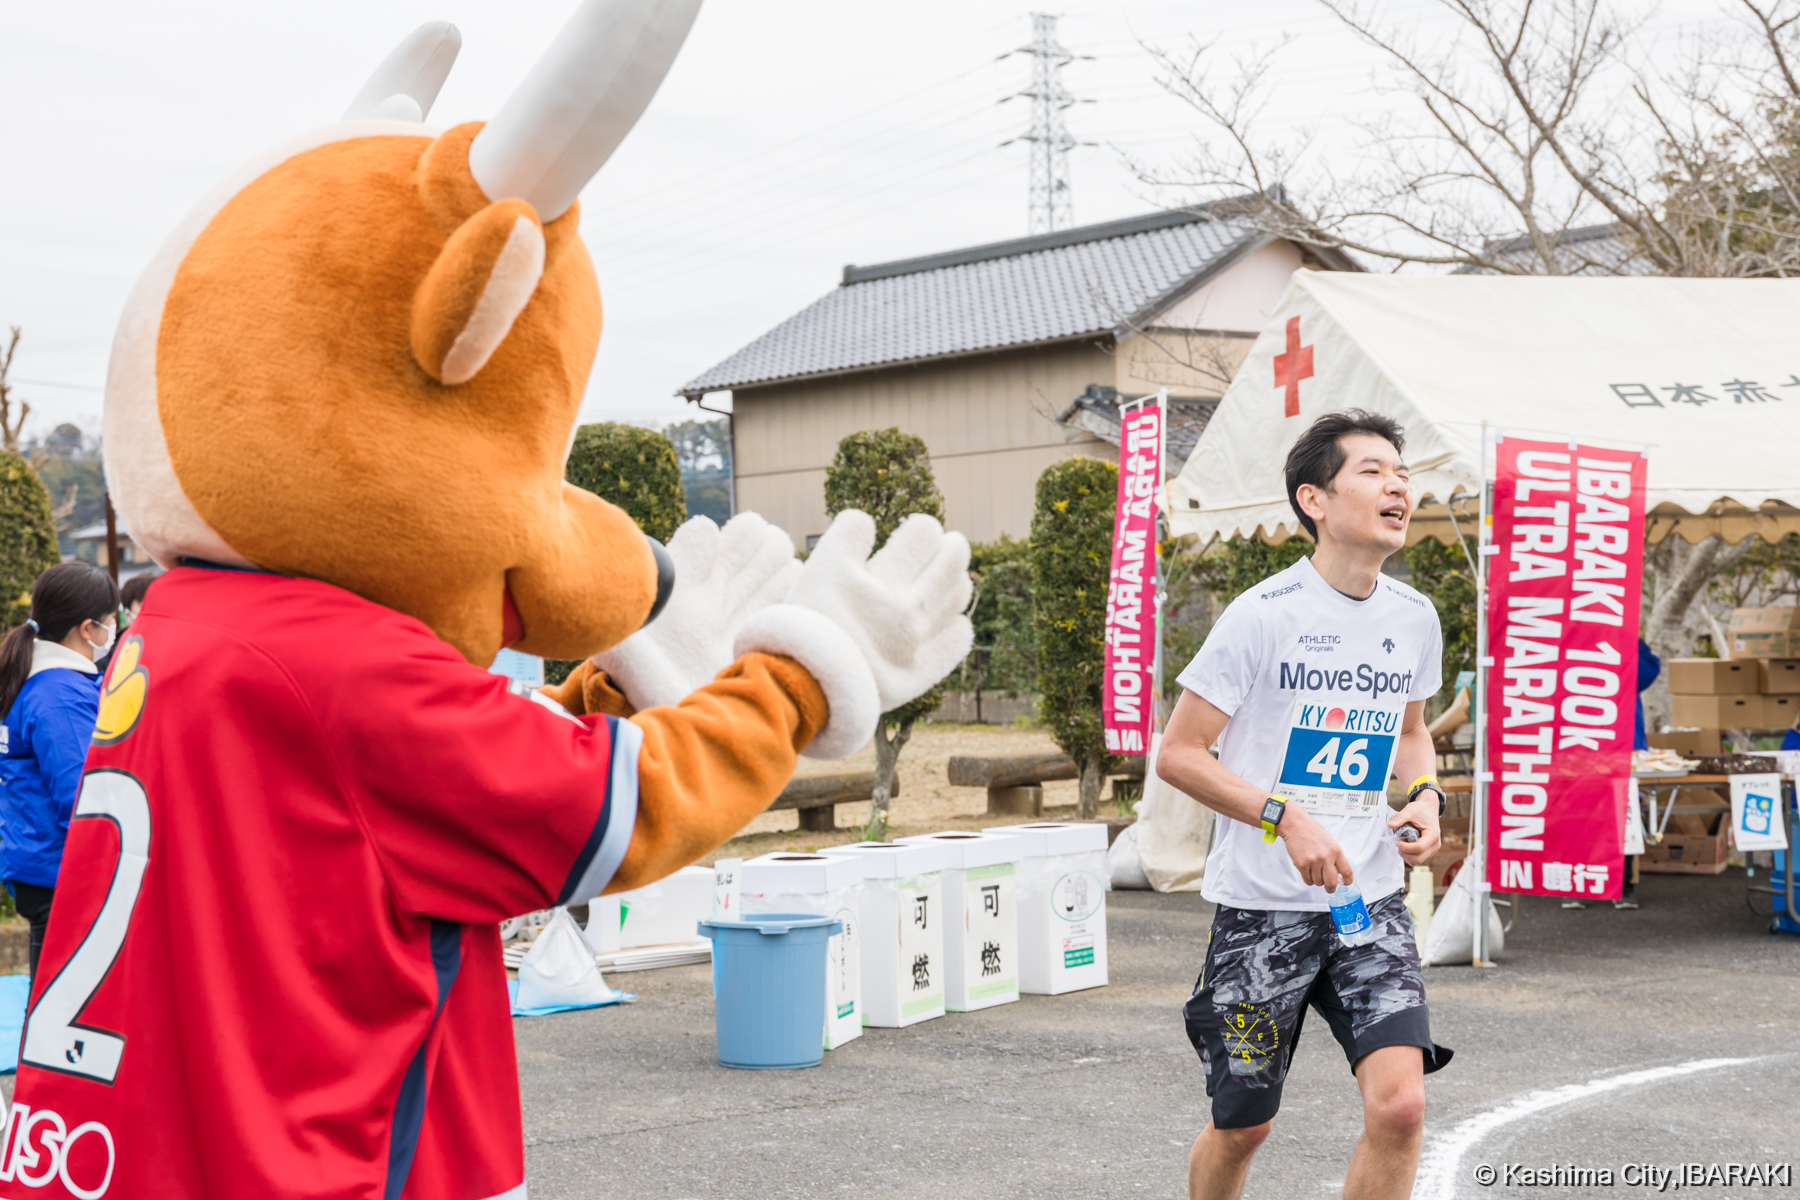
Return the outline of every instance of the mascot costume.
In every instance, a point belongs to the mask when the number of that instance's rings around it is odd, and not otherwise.
[[[562,481],[563,461],[602,325],[597,277],[577,231],[576,197],[647,105],[691,25],[699,0],[588,0],[492,122],[436,131],[421,126],[460,44],[453,26],[424,26],[384,61],[344,118],[253,161],[201,203],[160,250],[127,303],[111,358],[105,419],[109,485],[132,534],[167,568],[111,665],[25,1029],[16,1094],[0,1153],[0,1197],[487,1199],[526,1197],[519,1092],[498,923],[509,916],[644,885],[710,852],[769,804],[801,754],[840,757],[867,742],[881,713],[925,692],[969,649],[967,543],[926,516],[909,518],[874,556],[871,519],[843,512],[802,566],[784,534],[753,516],[684,525],[664,556],[619,508]],[[552,695],[516,696],[487,668],[502,647],[585,663]]]

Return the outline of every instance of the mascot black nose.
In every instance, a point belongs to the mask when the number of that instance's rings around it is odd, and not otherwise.
[[[657,591],[654,603],[643,624],[646,626],[655,620],[665,607],[672,593],[675,582],[675,565],[663,544],[653,537],[646,535],[655,559],[657,571]]]

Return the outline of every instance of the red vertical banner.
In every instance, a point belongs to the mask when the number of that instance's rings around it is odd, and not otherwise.
[[[1488,882],[1498,891],[1599,898],[1620,896],[1625,814],[1635,713],[1637,648],[1644,539],[1645,458],[1635,452],[1505,438],[1499,444],[1491,510],[1493,552],[1488,573],[1487,761],[1489,772],[1486,842]]]
[[[1152,400],[1122,411],[1118,489],[1104,637],[1105,641],[1102,706],[1105,747],[1113,754],[1147,754],[1153,727],[1154,686],[1157,494],[1162,483],[1164,416],[1160,403]]]

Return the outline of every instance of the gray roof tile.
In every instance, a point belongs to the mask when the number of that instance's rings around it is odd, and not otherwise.
[[[846,268],[844,284],[678,389],[686,395],[984,350],[1044,343],[1118,331],[1144,320],[1265,239],[1246,223],[1210,218],[1202,212],[1163,213],[875,266]]]

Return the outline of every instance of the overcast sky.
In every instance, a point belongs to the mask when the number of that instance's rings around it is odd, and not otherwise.
[[[999,101],[1027,85],[1029,58],[1000,56],[1029,40],[1027,9],[1017,0],[910,0],[906,5],[837,0],[708,0],[674,68],[639,126],[583,195],[583,232],[598,266],[607,320],[582,419],[657,423],[695,413],[672,393],[685,382],[836,285],[844,264],[877,262],[1027,234],[1027,146],[999,144],[1025,130],[1029,101]],[[463,30],[463,53],[429,120],[438,127],[491,116],[574,8],[574,0],[183,0],[95,0],[82,4],[7,5],[0,27],[0,324],[25,327],[14,374],[38,432],[66,419],[96,430],[109,343],[125,294],[169,228],[230,167],[274,142],[336,118],[396,39],[424,20],[451,19]],[[1375,57],[1310,0],[1129,0],[1065,11],[1058,32],[1070,51],[1093,57],[1065,69],[1065,85],[1085,99],[1067,118],[1082,147],[1071,158],[1077,224],[1135,215],[1179,200],[1149,194],[1122,162],[1126,152],[1154,161],[1176,155],[1197,127],[1190,112],[1158,91],[1142,42],[1165,44],[1196,36],[1241,48],[1296,34],[1282,55],[1280,93],[1262,122],[1269,132],[1320,121],[1327,136],[1339,121],[1390,104],[1370,91]],[[1452,31],[1432,0],[1383,0],[1381,11],[1432,38]],[[1654,28],[1666,32],[1717,10],[1711,0],[1670,0]]]

